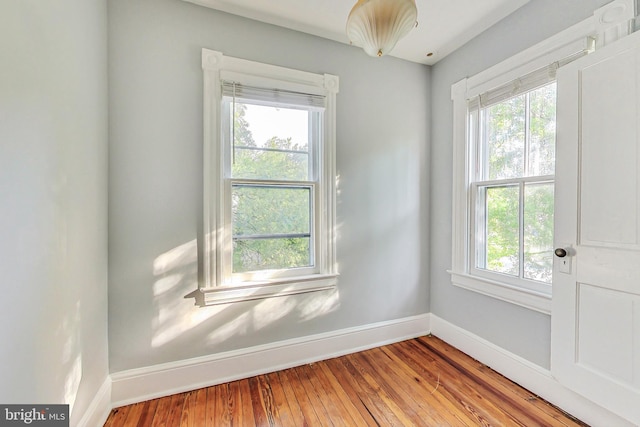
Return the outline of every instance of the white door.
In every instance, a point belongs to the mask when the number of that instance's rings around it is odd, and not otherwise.
[[[558,70],[558,83],[555,240],[557,249],[554,266],[552,317],[552,373],[562,384],[640,426],[640,32],[626,37]]]

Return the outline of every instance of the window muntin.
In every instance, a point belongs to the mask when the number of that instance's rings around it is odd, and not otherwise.
[[[224,96],[222,110],[222,122],[229,124],[224,128],[225,154],[225,182],[231,198],[229,217],[231,224],[231,249],[226,255],[225,263],[230,265],[231,283],[240,283],[267,273],[271,277],[283,277],[318,273],[315,256],[317,251],[315,199],[319,183],[317,158],[321,142],[321,126],[323,111],[316,107],[293,105],[248,98],[240,99]]]
[[[552,83],[486,106],[478,107],[479,101],[469,114],[471,152],[475,154],[475,164],[471,178],[471,213],[472,223],[469,249],[473,252],[468,258],[473,261],[470,268],[473,273],[528,287],[527,281],[551,284],[553,237],[553,188],[555,152],[555,111],[556,83]]]

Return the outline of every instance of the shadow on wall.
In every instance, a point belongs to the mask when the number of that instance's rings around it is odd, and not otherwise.
[[[339,293],[337,289],[326,291],[270,298],[242,303],[235,303],[201,307],[193,301],[194,291],[198,290],[198,245],[195,239],[170,250],[158,256],[153,262],[153,272],[155,279],[153,290],[154,307],[156,312],[152,325],[153,331],[151,346],[157,348],[165,345],[183,336],[206,322],[206,336],[202,339],[207,346],[213,346],[234,337],[252,334],[289,315],[297,321],[306,321],[333,312],[339,308]]]

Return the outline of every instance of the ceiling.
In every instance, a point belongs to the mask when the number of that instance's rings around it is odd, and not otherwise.
[[[480,33],[527,3],[530,0],[416,0],[418,11],[418,25],[404,39],[400,40],[390,55],[414,62],[432,65],[467,42]],[[193,3],[256,20],[288,28],[348,44],[345,32],[346,19],[356,0],[185,0]]]

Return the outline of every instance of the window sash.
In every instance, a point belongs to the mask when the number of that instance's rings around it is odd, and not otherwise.
[[[293,150],[276,149],[258,146],[254,147],[238,146],[234,144],[234,136],[232,130],[234,123],[233,109],[234,98],[222,97],[221,106],[222,159],[223,163],[222,168],[225,178],[232,178],[232,166],[235,160],[235,150],[249,150],[271,152],[294,153]],[[326,149],[322,145],[324,136],[322,132],[324,124],[324,110],[304,107],[300,109],[308,112],[308,146],[307,151],[299,151],[299,154],[308,154],[308,176],[310,181],[319,182],[321,169],[320,160],[321,153]],[[254,105],[266,105],[251,99],[236,100],[234,101]],[[270,103],[269,106],[287,108],[292,106],[278,103]]]
[[[319,194],[317,182],[307,181],[294,182],[290,181],[258,180],[225,179],[225,200],[231,201],[233,187],[239,185],[250,187],[264,187],[288,189],[292,188],[309,189],[309,230],[308,234],[310,239],[309,246],[309,252],[310,265],[306,266],[282,268],[265,269],[241,272],[233,272],[233,242],[235,238],[233,234],[232,211],[231,203],[227,204],[225,210],[226,224],[224,233],[225,247],[223,260],[224,266],[224,284],[229,285],[252,281],[268,276],[270,278],[283,278],[316,274],[320,273],[320,267],[317,257],[321,250],[321,241],[318,237],[319,229],[317,208]],[[258,238],[286,238],[292,236],[276,233],[266,233],[258,235]]]
[[[554,175],[474,182],[470,185],[470,205],[471,211],[470,216],[468,269],[471,274],[500,281],[535,291],[548,291],[550,284],[525,277],[525,187],[530,186],[541,185],[554,183]],[[482,190],[493,188],[505,188],[509,187],[518,187],[518,276],[481,267],[479,266],[486,263],[486,236],[487,232],[486,203],[482,196]]]
[[[485,180],[490,173],[489,160],[489,147],[487,123],[488,110],[498,103],[491,104],[491,105],[480,107],[477,103],[474,108],[469,108],[467,115],[469,133],[468,138],[470,159],[473,159],[473,165],[470,177],[470,182]],[[504,102],[517,97],[524,97],[524,140],[522,164],[522,176],[540,176],[532,174],[530,160],[532,142],[531,127],[531,96],[533,92],[546,86],[553,84],[553,81],[548,81],[543,85],[535,87],[525,92],[516,94],[499,102]]]

